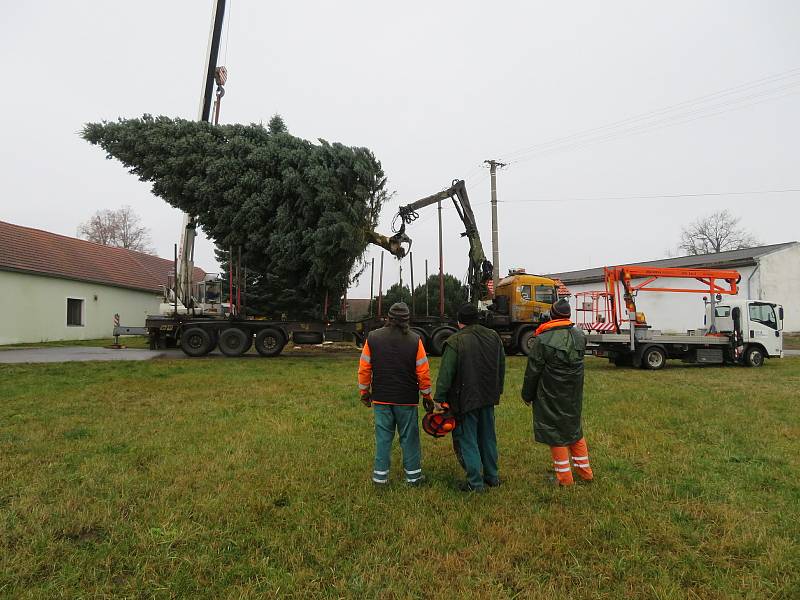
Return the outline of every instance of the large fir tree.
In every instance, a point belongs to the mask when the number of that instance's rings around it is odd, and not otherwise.
[[[326,293],[330,300],[341,297],[368,243],[381,239],[374,231],[382,205],[387,198],[386,179],[380,163],[369,149],[319,141],[315,143],[290,135],[282,119],[276,115],[265,129],[262,125],[212,125],[208,123],[145,115],[139,119],[120,119],[116,122],[87,123],[81,137],[105,150],[108,158],[116,158],[143,181],[151,182],[153,193],[192,216],[221,249],[242,248],[242,263],[248,267],[249,308],[270,317],[282,313],[294,317],[319,316]]]

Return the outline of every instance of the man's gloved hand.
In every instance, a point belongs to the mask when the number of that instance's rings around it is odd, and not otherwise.
[[[449,405],[446,404],[448,403],[440,403],[434,400],[433,403],[433,413],[436,414],[440,414],[444,413],[448,408],[449,410]]]
[[[423,396],[423,400],[422,403],[424,408],[427,413],[433,412],[434,408],[434,403],[430,395],[426,395],[428,396]]]
[[[360,398],[361,403],[365,405],[366,407],[370,407],[372,403],[370,393],[368,392],[362,392]]]

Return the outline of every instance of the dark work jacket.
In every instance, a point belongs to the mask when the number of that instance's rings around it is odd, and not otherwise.
[[[533,402],[534,440],[552,446],[567,446],[580,440],[583,436],[581,421],[584,379],[584,353],[586,345],[585,334],[570,324],[541,332],[534,339],[529,356],[522,391],[522,398],[527,402]]]
[[[447,339],[437,380],[435,397],[438,402],[448,402],[454,415],[461,415],[488,406],[498,405],[503,391],[505,368],[505,355],[502,342],[497,332],[478,324],[465,327]]]
[[[419,403],[419,387],[416,370],[417,351],[420,337],[410,330],[405,333],[395,326],[386,326],[369,333],[367,340],[371,354],[372,378],[371,396],[374,400],[386,403],[415,405]]]

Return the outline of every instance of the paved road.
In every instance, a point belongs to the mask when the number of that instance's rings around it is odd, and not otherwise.
[[[0,351],[0,363],[40,363],[86,361],[131,360],[138,361],[150,359],[164,355],[164,352],[139,349],[129,349],[117,350],[100,347],[49,347],[45,348],[25,348],[4,350]]]
[[[141,349],[134,349],[116,350],[99,347],[49,347],[45,348],[29,348],[0,350],[0,364],[68,362],[102,361],[115,360],[139,361],[162,357],[177,358],[186,358],[185,354],[177,349],[153,351]],[[800,350],[784,350],[785,356],[800,356]],[[251,352],[243,358],[259,359],[258,355]],[[215,357],[222,355],[216,351],[209,356]]]

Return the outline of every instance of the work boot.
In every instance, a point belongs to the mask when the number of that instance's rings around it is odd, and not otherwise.
[[[458,488],[460,491],[465,492],[484,493],[486,492],[486,488],[482,486],[480,487],[473,487],[470,483],[466,481],[459,482]]]
[[[554,487],[561,488],[565,488],[574,485],[574,483],[565,484],[558,480],[556,476],[552,474],[548,474],[545,478],[545,481],[550,485]]]
[[[410,487],[419,487],[427,484],[427,480],[425,476],[421,474],[418,478],[413,481],[407,481],[407,485]]]

